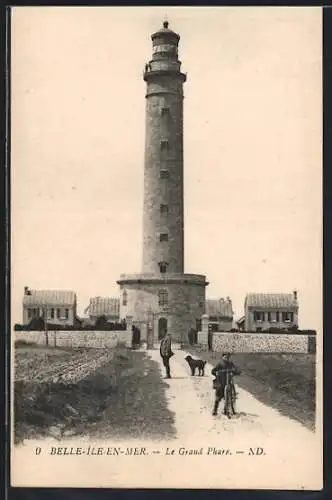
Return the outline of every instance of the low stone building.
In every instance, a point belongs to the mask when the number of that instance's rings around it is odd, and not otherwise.
[[[175,341],[179,342],[186,339],[190,328],[196,328],[197,322],[204,313],[206,280],[204,276],[199,275],[166,273],[166,275],[150,275],[146,274],[132,275],[123,275],[119,281],[120,287],[120,318],[132,317],[134,325],[141,330],[141,340],[146,340],[147,332],[147,323],[152,324],[155,340],[160,340],[168,330]]]
[[[85,313],[88,313],[90,320],[94,322],[101,317],[105,317],[109,321],[114,322],[118,322],[120,318],[120,299],[113,297],[101,297],[99,296],[90,298],[90,302],[88,307],[85,311]]]
[[[227,297],[226,299],[222,298],[218,299],[207,299],[205,305],[205,314],[207,314],[209,318],[208,317],[209,324],[213,331],[230,331],[233,326],[233,311],[231,298]]]
[[[292,293],[250,293],[246,295],[244,310],[245,308],[244,329],[247,331],[266,331],[272,328],[284,330],[288,330],[293,327],[298,327],[298,299],[297,292],[295,291]]]
[[[23,312],[23,324],[28,325],[33,318],[47,318],[47,322],[55,325],[72,326],[74,325],[77,312],[77,300],[76,293],[72,291],[62,290],[32,290],[25,286],[22,304]]]

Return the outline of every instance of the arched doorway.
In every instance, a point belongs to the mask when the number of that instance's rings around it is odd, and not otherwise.
[[[158,339],[161,340],[165,335],[167,331],[167,319],[163,317],[160,317],[158,321]]]

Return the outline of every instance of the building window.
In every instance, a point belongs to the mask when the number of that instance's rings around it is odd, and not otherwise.
[[[54,319],[54,311],[55,313],[54,308],[51,308],[50,313],[51,320],[52,319]]]
[[[279,311],[277,311],[276,314],[276,322],[279,322],[280,320],[279,315]]]
[[[160,213],[163,215],[167,215],[168,213],[168,205],[164,204],[161,204],[160,207]]]
[[[67,307],[65,310],[65,319],[68,320],[69,318],[69,310]]]
[[[29,319],[32,318],[33,314],[33,310],[29,308],[28,309],[28,317]]]
[[[160,146],[161,150],[167,150],[169,148],[169,144],[168,140],[161,140],[160,142]]]
[[[254,311],[254,321],[264,321],[264,312],[256,311]]]
[[[269,322],[271,322],[271,312],[269,312],[267,313],[268,321]]]
[[[160,178],[163,179],[168,179],[169,177],[169,171],[165,170],[161,170],[160,174]]]
[[[168,234],[166,233],[161,233],[160,236],[160,242],[163,242],[168,241]]]
[[[60,308],[57,308],[56,311],[56,317],[59,318],[61,317],[61,312]]]
[[[167,290],[160,290],[159,293],[159,306],[164,306],[168,304],[168,294]]]
[[[159,262],[158,265],[159,265],[160,273],[165,273],[167,272],[167,268],[168,264],[167,262]]]
[[[122,302],[123,306],[127,306],[127,292],[125,289],[123,292]]]
[[[282,315],[282,321],[285,322],[293,322],[293,312],[283,312]]]

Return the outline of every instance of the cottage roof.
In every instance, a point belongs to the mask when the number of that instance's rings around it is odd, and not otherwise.
[[[298,307],[297,301],[292,293],[288,294],[282,293],[249,293],[246,297],[246,304],[248,307],[271,308],[291,308]]]
[[[205,311],[207,315],[212,316],[217,316],[222,317],[233,318],[233,316],[232,303],[230,299],[226,300],[221,298],[222,299],[207,299],[206,302]]]
[[[119,316],[120,306],[120,301],[118,298],[110,297],[94,297],[90,298],[90,302],[88,310],[90,316]]]
[[[72,291],[62,290],[32,290],[30,289],[28,294],[23,295],[23,305],[28,307],[49,306],[59,307],[62,306],[73,306],[76,301],[76,293]]]

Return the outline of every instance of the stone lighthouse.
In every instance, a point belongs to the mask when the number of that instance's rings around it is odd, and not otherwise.
[[[120,306],[120,317],[131,316],[134,324],[141,329],[141,339],[145,337],[148,324],[153,325],[154,340],[160,339],[168,330],[176,341],[186,338],[190,328],[196,328],[198,322],[205,311],[205,289],[208,284],[204,275],[185,274],[184,265],[183,146],[183,85],[186,80],[186,74],[181,71],[181,62],[178,57],[179,35],[170,30],[165,20],[162,28],[151,36],[153,53],[151,59],[145,66],[143,77],[146,84],[145,152],[144,173],[143,253],[141,274],[122,274],[118,282],[121,291]]]

